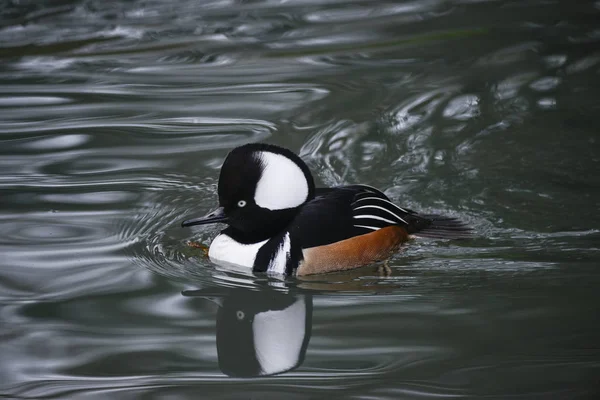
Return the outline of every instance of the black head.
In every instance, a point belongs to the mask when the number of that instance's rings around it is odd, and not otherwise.
[[[182,226],[188,226],[218,222],[226,223],[230,226],[229,233],[236,234],[236,239],[244,241],[259,241],[271,236],[286,227],[303,204],[314,197],[315,185],[311,174],[305,163],[293,152],[277,146],[265,144],[247,144],[230,151],[221,169],[218,187],[219,209],[201,218],[184,221]]]

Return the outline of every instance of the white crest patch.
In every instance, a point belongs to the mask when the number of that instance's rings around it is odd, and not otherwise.
[[[269,264],[267,271],[270,273],[285,274],[287,261],[290,256],[291,246],[289,231],[284,237],[282,242],[277,252]]]
[[[306,333],[306,301],[301,297],[284,310],[267,311],[256,314],[252,325],[255,350],[257,359],[262,369],[262,375],[269,375],[283,372],[292,368],[298,363]]]
[[[254,200],[258,206],[271,210],[279,210],[297,207],[305,202],[309,193],[309,188],[307,180],[301,168],[292,160],[280,154],[262,151],[259,156],[263,164],[263,170],[255,191]]]
[[[219,234],[213,241],[210,246],[208,255],[211,260],[216,263],[228,263],[249,268],[253,268],[254,262],[259,249],[268,241],[266,240],[257,243],[247,244],[239,243],[229,236],[225,234]]]

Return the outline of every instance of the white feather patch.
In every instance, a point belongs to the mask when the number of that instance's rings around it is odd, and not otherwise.
[[[375,227],[363,225],[355,225],[357,224],[353,225],[358,228],[363,228],[372,230],[376,231],[374,230],[378,230],[380,229],[379,227]]]
[[[228,263],[246,267],[253,268],[254,262],[259,249],[268,241],[266,240],[251,244],[243,244],[236,241],[226,234],[219,234],[213,241],[210,246],[208,255],[211,260],[216,263]]]
[[[270,263],[267,270],[270,273],[285,274],[287,261],[290,257],[291,245],[289,231],[284,237],[282,242],[277,252]]]
[[[399,210],[404,213],[408,214],[410,213],[406,210],[400,207],[388,200],[384,199],[380,197],[364,197],[357,200],[352,203],[354,205],[359,202],[370,200],[374,200],[383,202],[390,205],[391,207]]]
[[[298,363],[306,332],[306,306],[305,299],[301,297],[290,306],[283,310],[261,312],[255,315],[252,326],[255,350],[257,359],[261,367],[263,375],[269,375],[286,371],[292,368]]]
[[[379,220],[392,224],[396,224],[396,221],[393,221],[382,217],[371,215],[359,215],[352,217],[355,219],[368,219]]]
[[[258,182],[254,197],[256,204],[261,207],[272,210],[278,210],[297,207],[304,203],[308,197],[309,189],[307,180],[301,168],[292,160],[280,154],[268,152],[260,152],[260,158],[263,164],[263,169],[261,177]]]
[[[402,218],[398,215],[393,212],[389,209],[382,207],[374,205],[364,205],[366,206],[362,206],[354,208],[355,211],[360,209],[371,208],[378,209],[386,212],[396,218],[400,221],[408,225],[407,221]]]

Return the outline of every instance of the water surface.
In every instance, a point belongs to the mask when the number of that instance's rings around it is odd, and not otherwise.
[[[531,399],[596,398],[600,387],[600,350],[597,339],[600,304],[600,177],[599,118],[600,56],[599,3],[591,1],[177,1],[71,1],[5,2],[0,8],[0,394],[8,398],[282,398],[339,398],[374,399],[468,397]],[[415,241],[391,261],[392,276],[379,276],[374,267],[302,281],[252,276],[217,268],[187,242],[210,243],[219,227],[180,229],[179,221],[215,207],[218,170],[229,149],[256,140],[290,147],[308,163],[319,185],[367,183],[382,189],[399,205],[426,212],[444,213],[466,220],[476,229],[476,239],[458,242]],[[301,332],[296,350],[272,351],[269,367],[278,374],[248,379],[257,363],[256,338],[235,324],[250,315],[270,316],[268,309],[279,309],[274,330]]]

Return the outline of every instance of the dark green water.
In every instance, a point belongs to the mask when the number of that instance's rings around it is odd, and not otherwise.
[[[594,399],[600,392],[600,118],[600,3],[591,1],[199,1],[4,1],[0,10],[0,398],[110,399],[321,399],[476,398],[503,399]],[[216,185],[220,163],[231,148],[250,141],[266,141],[291,148],[303,156],[321,185],[368,183],[383,190],[400,205],[427,212],[441,212],[464,219],[475,227],[477,238],[459,243],[416,241],[391,261],[391,277],[379,277],[372,268],[300,281],[248,276],[217,268],[186,244],[191,238],[208,244],[219,228],[180,229],[180,220],[209,211],[216,203]],[[304,348],[283,374],[258,378],[235,377],[250,370],[248,328],[237,323],[255,312],[301,304],[299,318],[274,317],[270,340],[275,360],[294,332],[303,332]]]

